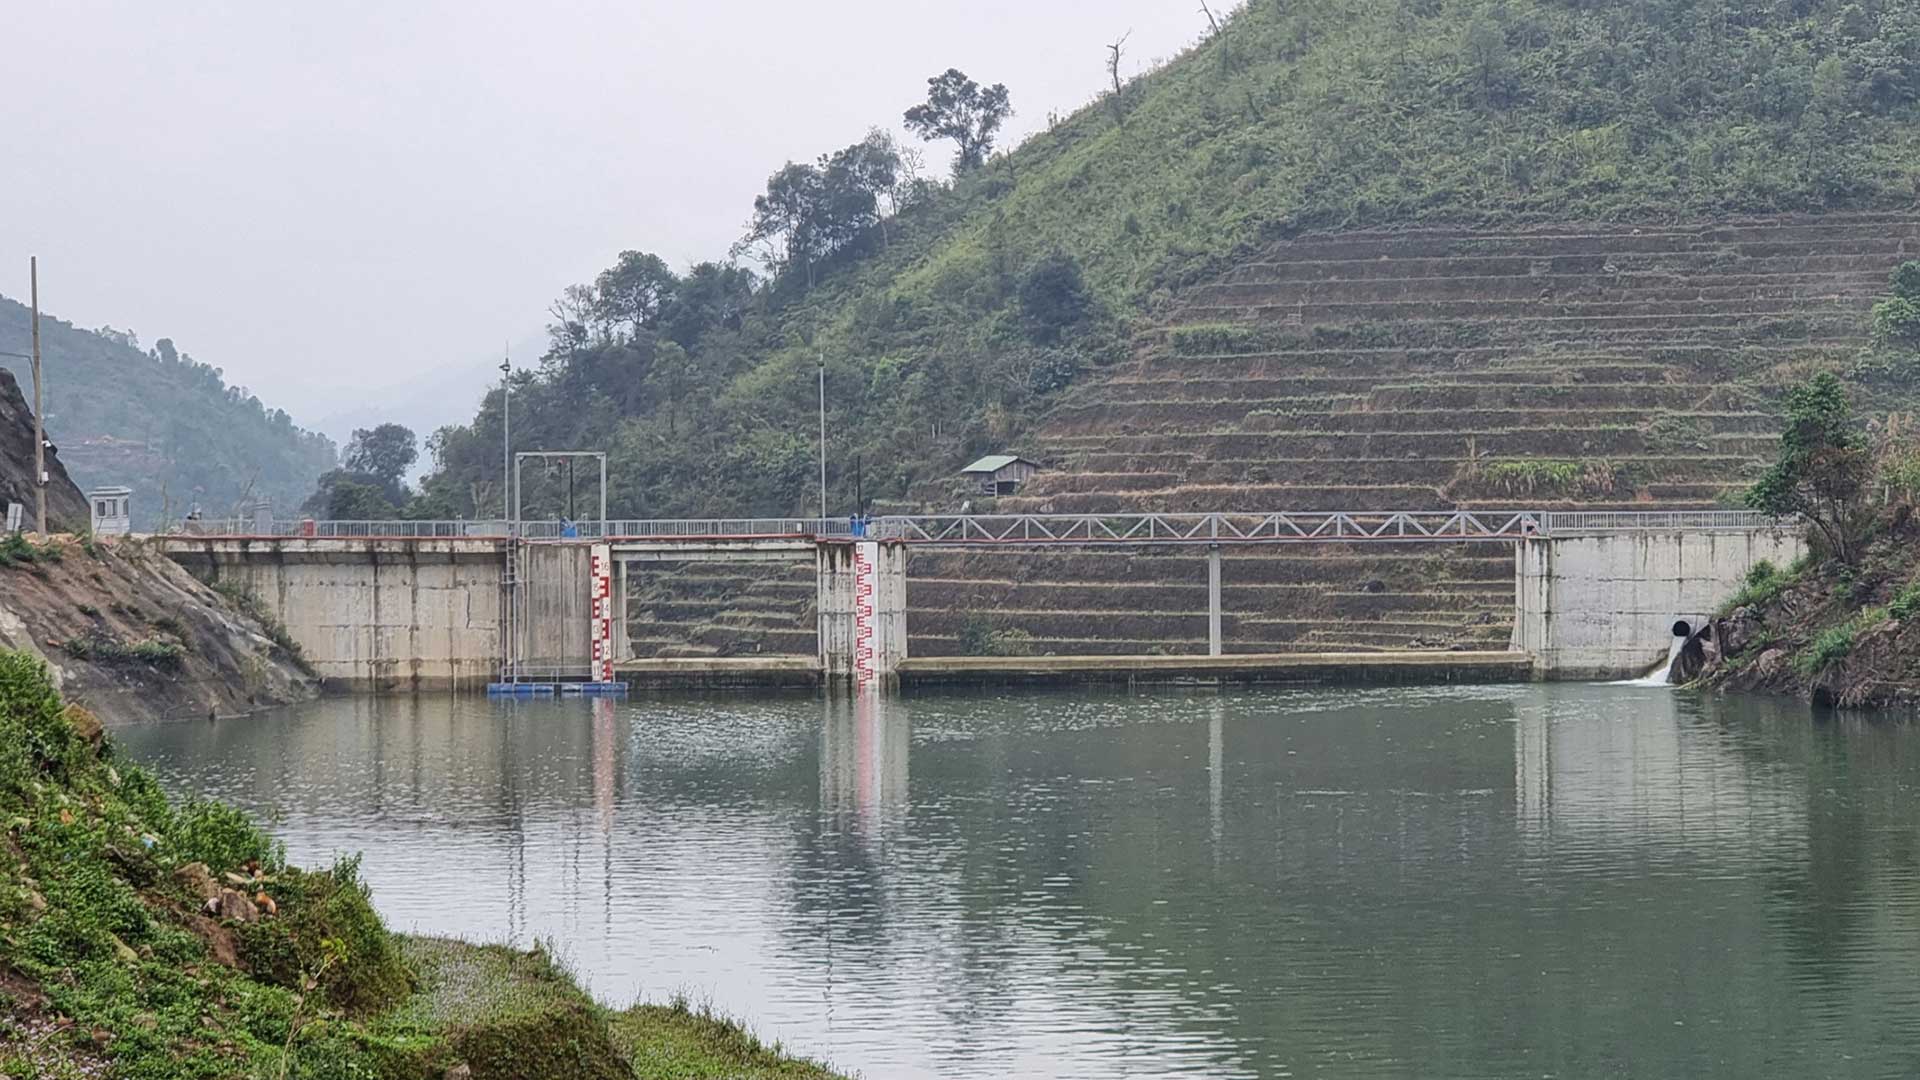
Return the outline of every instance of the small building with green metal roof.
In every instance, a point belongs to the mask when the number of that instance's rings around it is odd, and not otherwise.
[[[1016,455],[1000,454],[983,457],[961,470],[961,476],[977,483],[982,494],[995,496],[1013,494],[1040,469],[1040,465]]]

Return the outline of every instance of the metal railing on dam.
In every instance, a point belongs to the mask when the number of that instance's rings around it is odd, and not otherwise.
[[[172,537],[422,540],[460,539],[701,541],[782,537],[824,539],[864,538],[933,547],[1276,544],[1330,542],[1509,542],[1531,538],[1602,533],[1755,531],[1791,527],[1791,522],[1753,511],[1719,510],[1619,511],[1440,510],[1434,511],[1376,511],[953,515],[890,515],[857,521],[847,518],[628,519],[573,522],[490,519],[452,520],[211,520],[184,522],[167,532]]]

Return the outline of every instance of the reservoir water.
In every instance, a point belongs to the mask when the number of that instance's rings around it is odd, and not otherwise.
[[[1844,1077],[1920,1075],[1920,733],[1894,720],[1814,720],[1802,705],[1618,685],[926,696],[856,704],[803,696],[513,702],[438,697],[333,699],[249,719],[125,729],[117,738],[176,794],[206,793],[259,813],[302,864],[360,851],[377,905],[397,929],[526,943],[548,937],[608,1004],[688,994],[799,1050],[870,1077]]]

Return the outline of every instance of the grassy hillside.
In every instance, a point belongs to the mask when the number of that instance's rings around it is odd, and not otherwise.
[[[812,273],[777,275],[732,317],[671,345],[650,330],[560,346],[516,387],[515,430],[531,445],[608,448],[614,455],[614,508],[624,514],[784,511],[809,504],[815,356],[827,356],[835,506],[850,509],[854,495],[896,497],[980,451],[1017,442],[1064,390],[1128,355],[1187,286],[1218,275],[1273,241],[1307,231],[1424,224],[1693,220],[1727,214],[1910,206],[1915,194],[1920,7],[1912,3],[1518,3],[1254,2],[1216,34],[1161,69],[1090,105],[952,184],[927,193]],[[435,512],[467,511],[493,500],[499,428],[497,393],[471,425],[444,433],[430,503]]]
[[[133,487],[136,527],[150,527],[168,504],[176,520],[196,502],[209,514],[226,514],[245,493],[270,496],[287,513],[311,492],[316,477],[334,464],[335,446],[324,436],[299,429],[284,411],[269,408],[242,388],[225,384],[219,369],[194,361],[164,340],[145,353],[128,341],[75,327],[41,313],[46,427],[76,483],[84,490],[101,484]],[[27,353],[31,340],[29,308],[0,296],[0,351]],[[31,391],[28,361],[0,356],[0,361]]]
[[[138,1080],[224,1080],[228,1078],[426,1080],[462,1075],[473,1080],[644,1080],[655,1077],[775,1077],[834,1080],[827,1070],[764,1046],[736,1026],[678,1004],[613,1012],[592,1001],[547,953],[391,935],[373,910],[353,857],[319,872],[288,866],[282,849],[243,815],[214,802],[171,803],[145,771],[118,756],[94,715],[59,701],[42,662],[0,649],[0,805],[7,856],[0,868],[0,1074],[18,1078],[123,1077]]]

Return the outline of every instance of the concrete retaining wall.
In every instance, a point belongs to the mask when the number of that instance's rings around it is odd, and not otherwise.
[[[255,595],[288,630],[317,674],[332,688],[371,691],[450,689],[481,689],[494,677],[500,658],[500,546],[490,541],[277,540],[215,540],[169,544],[169,554],[205,580],[237,582]]]
[[[1684,619],[1697,627],[1738,591],[1752,565],[1766,559],[1783,568],[1803,554],[1805,543],[1797,533],[1782,531],[1628,533],[1534,539],[1517,545],[1514,646],[1536,656],[1536,673],[1543,678],[1623,678],[1643,675],[1669,654],[1674,621]]]

